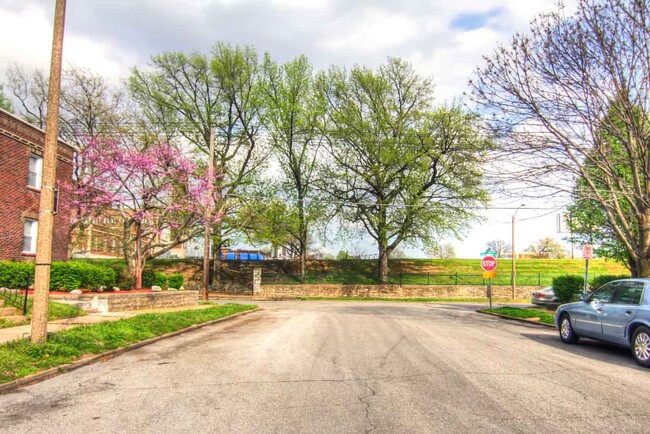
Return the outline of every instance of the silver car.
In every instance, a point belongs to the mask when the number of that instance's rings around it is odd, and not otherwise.
[[[547,306],[556,306],[560,304],[558,297],[555,294],[552,287],[547,287],[541,290],[533,292],[531,298],[531,303],[536,305]]]
[[[561,305],[557,310],[555,316],[555,323],[563,343],[574,344],[582,337],[595,339],[608,342],[631,350],[632,355],[639,364],[645,367],[650,367],[650,289],[650,278],[637,278],[616,280],[604,285],[591,294],[580,294],[580,301]]]

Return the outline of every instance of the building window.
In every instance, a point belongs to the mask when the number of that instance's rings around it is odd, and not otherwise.
[[[37,240],[38,228],[38,221],[30,219],[25,219],[24,224],[23,249],[23,253],[29,253],[31,254],[36,253]]]
[[[41,189],[43,161],[42,157],[34,155],[30,155],[29,164],[28,186],[39,190]]]

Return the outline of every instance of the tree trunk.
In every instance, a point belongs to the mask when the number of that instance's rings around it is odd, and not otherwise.
[[[638,238],[638,244],[635,250],[629,259],[630,269],[632,277],[650,277],[650,209],[646,210],[642,210],[638,217],[638,225],[639,229]]]
[[[221,250],[223,245],[223,241],[221,235],[221,222],[216,222],[213,228],[213,267],[212,272],[210,278],[210,283],[213,288],[216,288],[217,291],[221,290],[222,280],[222,267]]]
[[[300,282],[304,283],[306,279],[306,270],[307,248],[307,226],[305,221],[304,200],[301,196],[299,199],[299,228],[300,238],[299,242],[300,250]]]
[[[388,270],[389,272],[388,259],[390,254],[390,250],[385,246],[380,245],[379,248],[378,273],[379,284],[388,284]]]

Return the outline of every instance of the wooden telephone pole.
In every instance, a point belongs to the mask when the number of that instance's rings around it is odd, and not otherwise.
[[[34,295],[31,328],[31,343],[44,343],[47,339],[47,324],[53,227],[54,195],[56,180],[56,171],[59,125],[59,105],[61,85],[62,57],[66,0],[56,0],[50,73],[43,159],[42,185],[40,195],[37,248],[35,263]]]
[[[201,290],[201,300],[205,302],[209,300],[208,292],[209,286],[210,264],[210,246],[212,218],[213,204],[213,192],[214,164],[215,142],[215,132],[213,128],[211,128],[210,133],[209,153],[208,158],[208,179],[209,181],[207,193],[208,199],[206,205],[205,215],[204,244],[203,271],[203,284]]]

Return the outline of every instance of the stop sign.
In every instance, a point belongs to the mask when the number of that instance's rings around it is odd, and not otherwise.
[[[497,259],[493,256],[489,255],[483,257],[481,262],[481,266],[483,270],[488,271],[494,271],[497,267]]]

